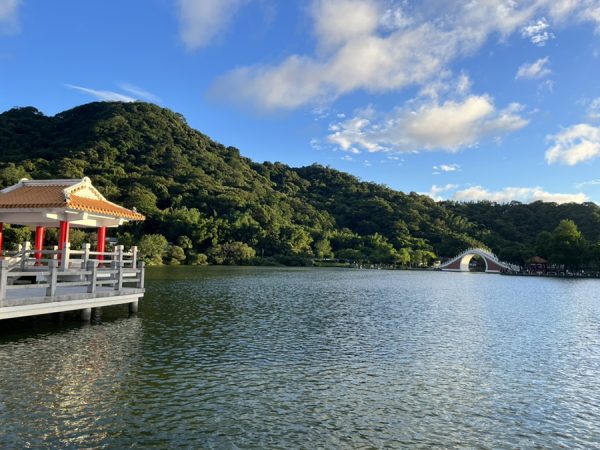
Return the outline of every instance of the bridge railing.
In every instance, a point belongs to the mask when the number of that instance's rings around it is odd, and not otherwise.
[[[441,264],[439,268],[443,268],[448,266],[463,258],[465,256],[469,254],[482,254],[488,257],[493,261],[501,266],[505,267],[509,269],[518,271],[520,269],[513,264],[507,263],[502,261],[491,251],[486,249],[474,247],[470,247],[462,252],[456,256]]]

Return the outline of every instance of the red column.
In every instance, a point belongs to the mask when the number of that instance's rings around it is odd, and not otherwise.
[[[41,250],[43,250],[44,238],[45,232],[45,228],[42,226],[37,226],[36,225],[34,250],[36,251],[35,254],[35,259],[37,260],[42,259],[42,255]]]
[[[106,226],[105,226],[98,228],[97,239],[97,252],[105,252],[106,236]],[[104,255],[98,255],[98,260],[104,260]]]
[[[70,224],[68,221],[60,221],[59,241],[58,248],[60,250],[62,250],[65,246],[66,242],[70,241],[69,240],[69,236]]]
[[[2,251],[3,237],[3,223],[0,222],[0,256],[2,255]]]

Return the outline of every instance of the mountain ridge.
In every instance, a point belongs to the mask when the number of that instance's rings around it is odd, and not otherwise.
[[[225,243],[243,242],[261,256],[285,255],[310,257],[334,254],[387,263],[428,262],[436,256],[451,256],[469,246],[487,246],[507,261],[520,262],[535,252],[536,233],[552,230],[563,218],[574,218],[588,239],[599,240],[600,210],[597,205],[514,204],[436,202],[427,196],[397,191],[376,183],[362,181],[350,174],[319,165],[294,168],[278,162],[257,163],[243,156],[237,148],[224,146],[189,126],[182,115],[150,103],[93,102],[50,116],[45,115],[33,107],[15,108],[0,114],[0,186],[5,187],[23,178],[79,178],[85,175],[110,199],[129,207],[135,206],[149,218],[145,223],[126,227],[125,231],[137,240],[144,234],[162,234],[172,243],[184,242],[189,255],[200,254]],[[505,224],[497,221],[504,216],[511,217]]]

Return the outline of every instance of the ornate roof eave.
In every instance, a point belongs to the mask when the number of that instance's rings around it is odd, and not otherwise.
[[[104,226],[115,227],[132,220],[136,221],[145,220],[144,216],[136,211],[128,209],[107,200],[91,183],[89,178],[85,177],[80,180],[32,180],[22,179],[16,184],[0,191],[0,221],[13,224],[57,226],[57,222],[68,220],[73,226],[92,227]],[[13,192],[19,189],[23,189],[23,193]]]
[[[83,227],[94,227],[96,228],[104,226],[111,228],[120,226],[130,221],[123,218],[117,218],[105,215],[80,211],[67,208],[40,209],[22,208],[12,208],[4,209],[0,208],[0,222],[7,224],[13,224],[35,226],[58,227],[61,221],[68,221],[74,228]]]

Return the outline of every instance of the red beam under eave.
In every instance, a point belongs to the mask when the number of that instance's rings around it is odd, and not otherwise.
[[[3,237],[3,223],[0,222],[0,256],[2,255],[2,251]]]

